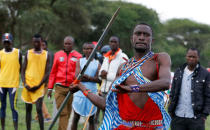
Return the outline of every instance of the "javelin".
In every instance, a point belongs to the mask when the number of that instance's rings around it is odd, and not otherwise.
[[[87,62],[83,68],[80,72],[78,76],[77,75],[77,79],[72,83],[77,84],[79,82],[84,73],[88,66],[90,62],[94,56],[98,47],[103,42],[104,38],[109,30],[115,19],[118,14],[118,13],[120,9],[120,6],[115,12],[108,24],[105,29],[98,41],[98,43],[93,50],[88,59]],[[53,119],[52,123],[50,125],[48,130],[51,130],[55,123],[58,117],[66,104],[70,97],[71,93],[70,91],[69,91],[66,97],[58,110],[58,111]]]

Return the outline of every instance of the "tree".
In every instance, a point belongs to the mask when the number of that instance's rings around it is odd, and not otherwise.
[[[200,24],[190,20],[186,19],[172,19],[163,24],[164,32],[163,30],[162,36],[166,41],[169,46],[168,47],[166,50],[168,51],[172,58],[172,63],[174,63],[172,67],[175,68],[176,68],[184,62],[185,62],[185,58],[181,58],[185,56],[187,48],[189,48],[193,47],[198,48],[201,52],[201,56],[200,60],[203,65],[206,65],[210,55],[206,55],[208,54],[208,50],[207,49],[210,42],[210,37],[209,39],[210,31],[210,26],[204,24]]]
[[[0,19],[1,17],[0,22],[0,36],[3,36],[1,35],[8,30],[7,28],[8,24],[7,26],[8,22],[7,21],[9,20],[8,13],[7,15],[7,10],[4,8],[0,8]],[[0,38],[0,40],[2,40],[1,37]]]
[[[42,34],[45,39],[48,39],[49,43],[54,45],[50,45],[53,49],[57,48],[56,50],[62,48],[63,38],[68,35],[71,35],[79,38],[80,33],[83,32],[85,33],[89,25],[89,21],[88,12],[85,7],[84,3],[92,1],[90,0],[87,1],[83,0],[64,0],[60,1],[52,0],[51,1],[45,0],[38,0],[34,1],[24,0],[5,0],[0,2],[0,9],[4,6],[4,10],[8,13],[3,12],[6,14],[3,20],[4,24],[0,25],[6,25],[2,28],[2,32],[6,32],[6,30],[12,33],[15,38],[15,45],[20,48],[24,50],[30,48],[30,44],[31,38],[33,34],[38,33]]]
[[[158,30],[161,24],[160,23],[158,16],[156,12],[141,5],[137,4],[130,3],[118,1],[99,1],[98,3],[97,1],[95,8],[92,9],[90,14],[91,18],[91,26],[92,28],[91,33],[89,33],[88,37],[93,40],[97,40],[102,33],[106,25],[110,19],[114,12],[119,6],[121,7],[120,11],[109,32],[104,42],[104,44],[108,44],[108,39],[111,35],[115,35],[119,37],[121,42],[120,46],[130,57],[132,54],[130,40],[131,32],[134,27],[137,23],[144,22],[149,23],[152,27],[156,38],[156,33],[159,32]],[[156,42],[158,43],[160,40],[157,38]]]

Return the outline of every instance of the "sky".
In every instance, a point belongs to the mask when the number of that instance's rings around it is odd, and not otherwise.
[[[126,1],[135,3],[139,3],[147,7],[147,8],[151,8],[157,12],[162,23],[169,19],[176,18],[187,18],[196,22],[210,25],[210,0],[123,0]]]

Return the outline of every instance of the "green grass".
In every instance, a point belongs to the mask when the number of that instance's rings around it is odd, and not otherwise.
[[[26,113],[25,112],[25,104],[22,100],[21,98],[22,88],[19,88],[18,90],[17,107],[18,112],[19,116],[18,129],[21,130],[26,130],[26,126],[25,117]],[[11,109],[10,108],[9,97],[7,94],[7,105],[6,114],[5,129],[8,130],[12,130],[14,129],[13,125]],[[45,96],[44,101],[47,106],[48,110],[52,117],[53,109],[53,99],[47,99]],[[39,130],[39,125],[38,121],[32,121],[31,124],[31,130]],[[32,120],[34,120],[36,112],[36,107],[34,103],[33,105],[32,116]],[[44,123],[44,126],[45,130],[47,130],[49,127],[50,123]],[[58,125],[56,122],[52,130],[56,130],[58,129]],[[82,130],[83,128],[83,124],[79,124],[78,126],[78,130]],[[102,120],[102,116],[100,116],[100,120]],[[54,97],[53,95],[52,97]],[[1,126],[0,129],[1,130]]]
[[[19,130],[26,130],[26,126],[25,117],[26,113],[25,112],[25,103],[22,101],[21,96],[22,89],[20,87],[18,90],[17,107],[18,112],[19,116],[19,120],[18,124]],[[6,120],[5,125],[6,123],[5,129],[8,130],[13,130],[14,128],[13,126],[12,115],[9,102],[9,96],[7,96],[7,103],[6,116]],[[53,101],[52,99],[50,100],[46,98],[44,100],[48,108],[49,113],[52,113],[53,111]],[[39,130],[39,125],[38,121],[32,121],[31,123],[31,126],[32,130]],[[33,120],[34,120],[36,112],[36,107],[34,103],[33,105],[32,116],[32,120]],[[44,126],[45,124],[45,129],[47,130],[50,124],[51,123],[45,123]],[[54,130],[58,129],[57,128],[57,124],[56,123],[53,129]]]
[[[208,117],[206,121],[206,122],[205,126],[206,130],[210,130],[210,118]]]
[[[17,104],[17,108],[19,115],[19,130],[26,130],[25,115],[25,103],[22,101],[21,96],[22,88],[18,89],[18,95]],[[13,126],[12,115],[9,102],[9,97],[7,97],[7,102],[6,119],[6,130],[13,130],[14,128]],[[45,97],[45,99],[44,100],[47,106],[48,110],[52,117],[53,109],[53,99],[50,99],[50,100]],[[39,130],[39,125],[37,121],[33,121],[31,124],[32,128],[32,130]],[[206,122],[206,130],[210,130],[210,118],[208,118]],[[36,105],[33,105],[32,118],[33,119],[34,119],[36,111],[35,106]],[[49,127],[50,123],[44,123],[45,127],[45,130],[47,130]],[[83,128],[83,124],[79,124],[78,129],[78,130],[82,130]],[[57,130],[58,126],[58,124],[56,123],[53,128],[52,130]],[[102,121],[102,114],[100,114],[100,121]]]

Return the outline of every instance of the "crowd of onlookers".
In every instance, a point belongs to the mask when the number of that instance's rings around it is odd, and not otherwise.
[[[33,48],[28,50],[25,54],[23,64],[22,63],[22,54],[20,50],[13,47],[13,36],[9,33],[5,33],[2,38],[3,49],[0,52],[0,90],[1,106],[0,110],[1,126],[2,130],[5,130],[6,104],[7,92],[9,95],[9,99],[11,107],[14,126],[14,130],[18,130],[18,112],[16,107],[17,95],[17,89],[19,88],[20,74],[22,80],[23,88],[21,97],[25,104],[26,108],[26,124],[27,130],[31,130],[32,110],[33,103],[34,105],[35,103],[37,114],[35,118],[39,122],[40,130],[44,130],[44,122],[52,121],[52,118],[47,109],[46,105],[43,101],[44,95],[51,97],[54,88],[54,98],[58,110],[69,92],[69,87],[79,74],[82,69],[85,65],[92,51],[97,43],[93,42],[87,42],[82,45],[83,52],[78,52],[72,48],[74,48],[75,41],[72,36],[65,36],[63,44],[63,49],[53,54],[47,47],[47,41],[43,40],[41,35],[35,34],[32,39]],[[170,90],[166,90],[165,102],[169,103],[168,111],[172,119],[171,126],[171,130],[183,130],[187,129],[192,130],[199,128],[203,130],[205,129],[205,120],[209,114],[210,106],[210,68],[206,69],[199,64],[200,51],[195,48],[188,48],[186,55],[186,62],[173,73],[172,82]],[[73,93],[59,116],[59,130],[67,130],[70,115],[73,107],[73,118],[71,128],[73,130],[77,129],[78,122],[81,116],[88,117],[89,127],[90,130],[94,130],[99,122],[99,117],[100,109],[93,105],[91,101],[86,97],[90,92],[98,95],[102,97],[106,97],[117,74],[119,66],[129,61],[128,57],[120,48],[120,39],[116,36],[111,36],[109,40],[109,44],[102,47],[96,52],[95,56],[91,61],[80,81],[88,89],[85,91],[78,91]]]

